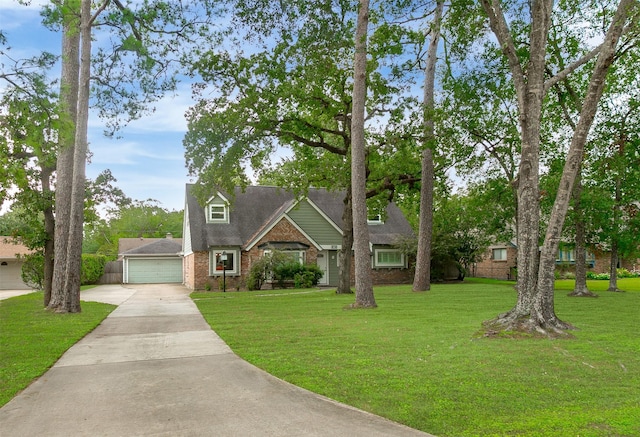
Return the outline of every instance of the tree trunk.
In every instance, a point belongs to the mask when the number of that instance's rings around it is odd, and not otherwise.
[[[440,28],[443,9],[443,2],[438,0],[435,13],[427,55],[427,61],[425,69],[424,92],[424,149],[422,153],[421,172],[420,208],[417,253],[415,274],[413,284],[413,291],[417,292],[430,290],[431,258],[431,248],[433,225],[433,204],[434,170],[433,151],[435,147],[434,108],[435,70],[437,62],[437,50],[440,38]]]
[[[619,258],[618,249],[618,243],[617,239],[613,239],[611,246],[611,250],[610,269],[609,268],[610,274],[609,285],[607,291],[618,292],[622,291],[617,286],[617,271]]]
[[[619,259],[619,247],[617,234],[618,234],[619,229],[621,197],[621,177],[618,173],[616,177],[615,190],[615,202],[613,212],[613,225],[616,231],[612,239],[611,247],[610,274],[609,285],[607,291],[617,292],[621,291],[617,286],[617,271]]]
[[[364,129],[366,94],[366,77],[369,0],[360,0],[355,38],[354,81],[353,85],[352,114],[351,175],[355,262],[355,278],[356,298],[353,307],[358,308],[372,308],[377,306],[374,297],[371,274],[371,263],[370,244],[367,220],[366,185],[366,158]]]
[[[553,1],[540,1],[531,3],[531,28],[530,57],[525,77],[498,0],[482,0],[483,6],[510,66],[517,94],[523,144],[518,187],[518,302],[513,310],[489,324],[493,327],[497,324],[510,329],[521,329],[545,334],[571,328],[570,324],[560,321],[555,315],[553,298],[555,261],[565,217],[578,168],[582,161],[584,147],[604,86],[604,79],[614,59],[615,50],[623,30],[627,15],[635,4],[635,0],[622,0],[606,35],[590,80],[578,123],[572,139],[538,262],[539,188],[539,153],[542,100],[546,92],[544,83],[546,44]]]
[[[506,329],[519,329],[523,318],[529,318],[532,314],[533,297],[537,286],[539,259],[538,243],[540,218],[539,203],[539,168],[540,124],[544,91],[546,45],[553,1],[543,0],[531,3],[530,55],[526,73],[521,64],[499,1],[495,0],[482,0],[483,7],[489,18],[490,25],[500,44],[511,70],[517,97],[522,141],[520,166],[518,172],[517,194],[518,198],[517,227],[518,253],[517,302],[513,309],[488,323],[494,325],[502,326]]]
[[[342,246],[339,257],[339,283],[336,292],[338,294],[352,294],[351,283],[352,247],[353,249],[353,217],[352,202],[351,187],[348,185],[344,200],[344,207],[342,219],[343,225]]]
[[[48,308],[57,312],[68,312],[68,293],[66,287],[68,246],[71,222],[71,211],[73,184],[73,176],[79,79],[80,26],[78,20],[79,10],[66,0],[64,9],[63,26],[62,69],[60,91],[65,120],[64,127],[60,135],[60,147],[57,159],[55,213],[55,255],[51,297]]]
[[[67,311],[76,313],[81,311],[80,300],[81,272],[84,208],[84,204],[86,181],[86,162],[88,146],[88,129],[91,51],[91,0],[82,0],[81,23],[81,59],[79,75],[78,107],[73,168],[73,180],[69,236],[67,248],[67,276],[65,285],[67,292]]]
[[[580,170],[579,168],[573,193],[575,221],[575,284],[573,292],[568,296],[577,297],[597,297],[597,295],[588,290],[586,279],[586,243],[584,213],[581,204],[581,199],[582,187]]]
[[[42,172],[41,181],[44,200],[46,205],[43,211],[44,215],[44,226],[46,238],[44,249],[44,297],[43,301],[44,307],[48,307],[51,297],[52,285],[53,281],[54,261],[54,256],[55,220],[52,203],[53,201],[53,195],[50,184],[52,174],[55,168],[43,167]]]
[[[540,306],[542,311],[540,323],[543,329],[547,327],[553,329],[571,329],[571,325],[561,321],[555,316],[553,295],[554,289],[554,274],[555,260],[574,182],[581,167],[584,151],[584,146],[597,111],[597,107],[603,92],[607,73],[615,58],[616,48],[626,22],[626,15],[635,0],[622,0],[606,36],[592,73],[580,114],[579,120],[573,135],[570,147],[561,178],[558,191],[550,217],[542,249],[538,287],[535,306]]]

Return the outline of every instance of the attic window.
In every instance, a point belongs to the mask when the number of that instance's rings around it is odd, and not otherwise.
[[[375,214],[373,215],[369,215],[367,219],[367,223],[370,225],[384,224],[383,223],[382,216],[379,214]]]
[[[228,216],[228,206],[224,204],[209,204],[207,210],[207,223],[229,223]]]

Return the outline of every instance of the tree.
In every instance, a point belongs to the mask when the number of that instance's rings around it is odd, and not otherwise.
[[[350,292],[350,268],[352,237],[350,162],[353,75],[349,58],[354,54],[353,13],[349,4],[337,2],[314,3],[311,8],[306,1],[265,4],[264,14],[257,18],[245,14],[243,3],[236,10],[237,18],[254,38],[273,38],[262,51],[248,55],[233,47],[234,51],[202,53],[194,70],[205,82],[196,89],[208,92],[213,88],[217,89],[213,98],[203,98],[188,112],[189,130],[184,141],[189,172],[199,177],[199,198],[203,202],[214,188],[231,192],[234,185],[245,186],[248,182],[245,172],[249,166],[271,182],[302,194],[312,185],[345,192],[339,292]],[[397,185],[414,183],[419,180],[419,167],[408,169],[415,161],[416,135],[405,114],[416,105],[412,99],[396,97],[406,84],[399,80],[385,77],[377,70],[386,56],[397,49],[395,41],[399,31],[381,26],[374,50],[369,50],[370,60],[367,72],[369,88],[366,144],[367,148],[367,199],[379,196],[380,204],[392,197]],[[294,155],[282,165],[273,168],[271,160],[279,155],[283,147]],[[282,18],[292,16],[291,20],[282,28]]]
[[[190,44],[198,38],[214,38],[208,27],[212,12],[210,3],[192,6],[176,2],[153,1],[129,7],[119,2],[106,1],[96,5],[95,15],[90,0],[56,2],[44,10],[48,25],[61,25],[63,37],[62,72],[60,91],[61,115],[73,128],[59,134],[60,145],[57,166],[56,224],[55,231],[55,265],[51,300],[47,308],[57,312],[80,312],[79,296],[86,158],[87,154],[87,133],[90,91],[90,80],[93,77],[100,116],[111,116],[111,132],[119,127],[121,120],[139,117],[148,104],[165,92],[175,87],[175,73],[170,73],[170,65],[181,53],[180,43],[186,41]],[[111,41],[119,40],[110,50],[100,47],[92,59],[91,43],[93,25],[99,17],[105,18],[98,28],[111,30],[119,37]],[[187,17],[191,13],[198,16],[190,21]],[[96,67],[91,75],[92,63]]]
[[[353,94],[351,132],[351,177],[353,216],[355,268],[355,301],[352,306],[358,308],[372,308],[377,306],[374,296],[370,267],[370,242],[367,224],[366,186],[365,141],[365,112],[367,89],[366,81],[367,75],[367,48],[369,9],[369,0],[360,0],[355,37],[355,48]]]
[[[607,31],[602,44],[547,80],[545,76],[548,66],[546,62],[546,50],[554,3],[541,1],[532,3],[530,10],[530,21],[525,24],[531,30],[525,69],[523,67],[519,52],[500,4],[497,0],[483,0],[482,5],[494,33],[508,62],[517,95],[522,142],[522,147],[518,178],[518,299],[516,305],[509,313],[499,316],[492,324],[547,333],[571,328],[570,324],[560,321],[555,314],[553,302],[553,274],[560,237],[578,167],[583,157],[584,146],[603,90],[605,77],[614,60],[617,46],[629,17],[635,16],[636,1],[630,0],[621,1]],[[547,229],[541,252],[538,258],[538,227],[540,222],[539,203],[539,173],[540,127],[544,96],[552,85],[595,57],[597,57],[583,102],[579,120],[574,132]]]
[[[421,180],[418,240],[415,275],[413,285],[413,291],[425,291],[430,289],[431,263],[431,246],[433,223],[434,160],[433,155],[436,141],[434,117],[435,106],[434,102],[435,80],[435,72],[437,61],[437,51],[440,39],[440,29],[443,11],[443,1],[437,0],[435,15],[430,33],[431,37],[428,50],[425,70],[424,89],[424,140],[421,164]]]
[[[123,238],[162,238],[170,234],[174,237],[181,238],[183,226],[183,211],[169,211],[159,205],[156,201],[150,199],[145,201],[131,201],[126,204],[110,209],[108,218],[85,225],[85,241],[83,252],[101,254],[115,260],[118,254],[118,239]]]
[[[588,196],[585,208],[591,219],[592,228],[603,248],[610,250],[611,260],[609,268],[610,280],[608,291],[619,291],[617,284],[617,268],[620,260],[626,257],[633,257],[637,255],[639,242],[637,236],[640,231],[638,220],[638,210],[637,200],[640,195],[639,175],[638,170],[640,162],[640,146],[634,134],[638,127],[638,112],[639,106],[635,89],[630,87],[628,95],[613,95],[608,98],[593,136],[594,147],[588,159],[590,166],[586,176],[586,188]]]
[[[2,186],[15,188],[12,195],[5,194],[1,201],[9,201],[20,222],[9,235],[20,236],[23,243],[33,250],[40,250],[43,264],[44,305],[48,304],[51,295],[54,259],[53,179],[56,162],[56,154],[55,135],[67,128],[58,116],[55,99],[48,90],[48,86],[44,79],[44,74],[38,73],[23,77],[21,83],[11,81],[12,85],[4,93],[1,104],[7,111],[0,122],[0,128],[4,134],[0,137],[0,155],[3,161]]]

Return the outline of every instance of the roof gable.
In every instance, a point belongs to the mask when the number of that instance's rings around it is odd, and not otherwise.
[[[189,220],[190,236],[190,245],[193,251],[208,251],[210,247],[249,247],[284,217],[290,221],[312,241],[319,245],[323,244],[299,218],[297,222],[293,219],[296,215],[296,205],[302,205],[303,200],[297,199],[293,193],[277,187],[261,186],[248,186],[244,191],[237,187],[233,196],[228,196],[223,193],[219,193],[223,199],[230,198],[234,199],[230,205],[229,223],[206,223],[205,206],[200,205],[192,194],[193,184],[187,184],[185,218]],[[341,233],[344,192],[331,192],[324,189],[310,189],[305,204],[316,210],[318,217],[335,230],[336,234]],[[384,224],[369,227],[372,244],[392,244],[398,236],[414,234],[402,212],[392,203],[387,209],[387,219]]]

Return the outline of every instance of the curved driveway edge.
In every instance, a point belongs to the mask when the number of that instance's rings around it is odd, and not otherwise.
[[[318,395],[285,382],[253,366],[236,356],[208,325],[189,296],[189,290],[179,285],[150,285],[102,286],[82,292],[82,300],[93,300],[120,305],[96,329],[67,351],[48,372],[0,409],[0,435],[15,436],[351,436],[425,436],[429,435]]]

